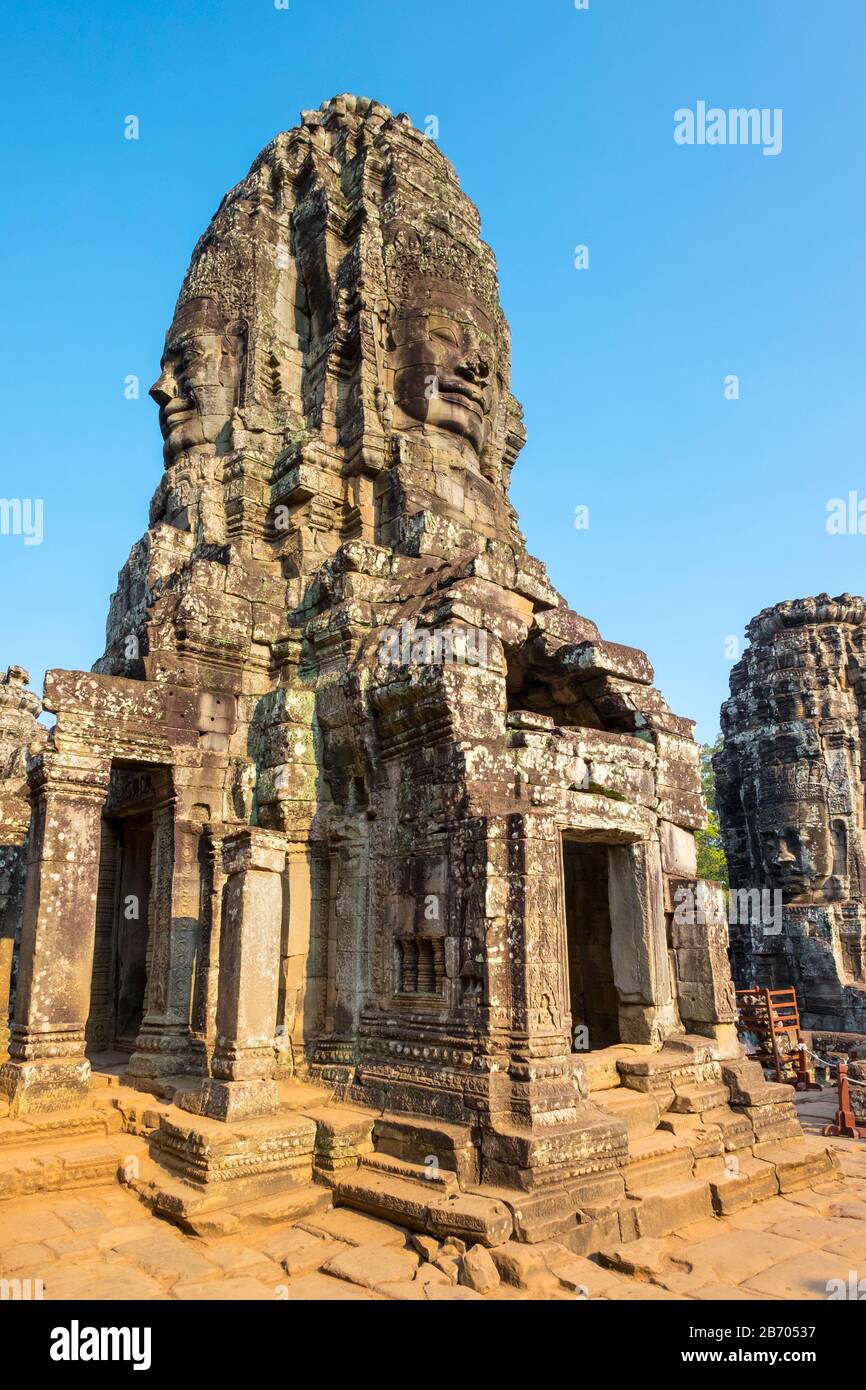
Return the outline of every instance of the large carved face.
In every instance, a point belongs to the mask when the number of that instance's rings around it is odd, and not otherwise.
[[[166,466],[188,449],[203,445],[215,445],[226,429],[233,409],[238,402],[243,370],[244,336],[240,325],[227,325],[218,307],[211,299],[189,300],[177,313],[168,335],[159,378],[150,389],[150,394],[160,407],[159,420],[164,442],[164,457]]]
[[[818,899],[834,871],[834,847],[826,805],[817,799],[777,803],[762,814],[760,830],[761,852],[764,868],[773,886],[780,888],[788,901],[808,901]]]
[[[464,437],[479,457],[485,444],[498,399],[495,331],[483,307],[469,296],[437,287],[419,290],[415,302],[402,306],[393,317],[391,329],[392,344],[391,363],[395,404],[408,420]]]

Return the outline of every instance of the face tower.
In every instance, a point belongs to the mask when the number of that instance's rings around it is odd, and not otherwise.
[[[676,918],[675,898],[696,894],[694,830],[704,822],[693,724],[668,710],[643,652],[602,640],[594,623],[572,611],[525,548],[508,491],[523,436],[493,255],[481,238],[478,214],[437,146],[379,103],[337,96],[270,144],[223,202],[192,254],[152,393],[159,407],[164,465],[145,536],[132,550],[111,603],[105,652],[92,672],[49,672],[44,701],[58,721],[30,776],[34,821],[15,1020],[2,1084],[16,1112],[69,1105],[87,1090],[90,1061],[105,1047],[129,1051],[127,1081],[176,1098],[153,1146],[195,1188],[240,1168],[251,1182],[338,1162],[358,1166],[361,1120],[337,1142],[325,1119],[285,1111],[280,1085],[314,1080],[376,1119],[364,1142],[421,1169],[429,1153],[465,1187],[480,1182],[524,1194],[494,1225],[540,1231],[621,1218],[636,1235],[629,1185],[641,1181],[620,1111],[595,1102],[598,1081],[658,1092],[660,1115],[681,1087],[709,1079],[732,1101],[731,1144],[759,1142],[753,1122],[796,1133],[786,1093],[765,1093],[738,1051],[721,897],[708,889],[701,921]],[[352,1173],[343,1199],[367,1203],[379,1179]],[[75,872],[52,872],[73,847]],[[471,1227],[474,1197],[456,1211]]]
[[[795,985],[806,1027],[866,1032],[866,838],[864,834],[863,745],[866,702],[866,604],[861,597],[823,595],[781,603],[762,612],[748,626],[749,647],[731,674],[731,694],[722,711],[723,750],[716,759],[718,802],[732,886],[778,891],[784,908],[782,930],[767,930],[756,914],[732,926],[732,962],[738,984],[770,986]]]

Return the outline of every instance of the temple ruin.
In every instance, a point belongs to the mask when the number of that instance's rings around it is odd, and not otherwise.
[[[748,624],[749,646],[730,674],[731,696],[722,708],[723,751],[715,759],[718,807],[732,885],[750,890],[741,896],[746,910],[731,926],[731,960],[735,980],[744,987],[795,987],[803,1024],[809,1029],[866,1033],[866,831],[864,827],[864,713],[866,709],[866,603],[861,597],[821,595],[768,607]],[[754,889],[778,890],[783,905],[781,930],[766,930]]]
[[[205,1215],[317,1181],[341,1203],[488,1244],[560,1237],[578,1251],[678,1228],[829,1170],[830,1156],[801,1138],[787,1087],[769,1083],[738,1047],[722,893],[708,885],[700,918],[676,910],[697,889],[694,832],[705,823],[693,722],[670,713],[643,652],[603,640],[592,621],[573,612],[526,549],[508,491],[525,432],[509,382],[509,344],[493,253],[481,239],[478,214],[437,145],[378,103],[342,95],[272,141],[222,203],[191,257],[152,394],[159,407],[165,461],[144,537],[133,547],[111,603],[105,652],[91,672],[49,670],[43,700],[57,722],[28,765],[32,811],[15,1010],[1,1084],[9,1124],[55,1125],[94,1104],[94,1078],[111,1073],[126,1133],[146,1139],[149,1161],[125,1176],[149,1203],[193,1230]]]

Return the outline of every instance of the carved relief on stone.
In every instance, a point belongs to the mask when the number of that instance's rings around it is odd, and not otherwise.
[[[733,924],[732,939],[735,966],[742,983],[795,984],[808,1026],[866,1025],[866,995],[855,990],[862,977],[861,959],[866,941],[864,788],[866,602],[846,594],[832,599],[826,594],[802,600],[784,602],[762,612],[747,626],[751,644],[731,673],[731,696],[722,709],[723,750],[716,759],[718,802],[733,886],[777,890],[783,896],[784,930],[767,934],[760,923]]]

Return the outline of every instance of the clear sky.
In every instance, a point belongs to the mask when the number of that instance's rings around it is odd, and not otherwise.
[[[499,257],[503,303],[514,333],[513,388],[524,404],[529,440],[516,469],[512,494],[528,541],[574,609],[593,618],[607,638],[645,648],[672,709],[699,720],[698,736],[713,738],[731,664],[731,638],[765,605],[823,590],[865,592],[866,535],[828,535],[827,503],[855,491],[866,507],[864,456],[864,204],[866,5],[862,0],[595,0],[469,0],[456,6],[393,0],[198,0],[80,0],[6,7],[3,24],[0,249],[4,271],[4,420],[0,496],[43,500],[43,543],[0,534],[1,662],[26,664],[39,687],[46,666],[88,668],[101,652],[109,596],[131,545],[143,532],[162,464],[156,407],[147,396],[189,253],[219,202],[277,131],[296,125],[298,112],[345,90],[375,98],[423,125],[436,116],[440,143],[481,212],[484,233]],[[676,143],[674,112],[706,107],[782,109],[782,148]],[[127,375],[141,377],[140,399],[124,399]],[[124,139],[126,116],[139,117],[140,139]],[[589,269],[575,269],[575,246],[589,247]],[[589,507],[589,529],[574,528],[577,506]],[[739,399],[726,399],[726,377],[739,377]]]

